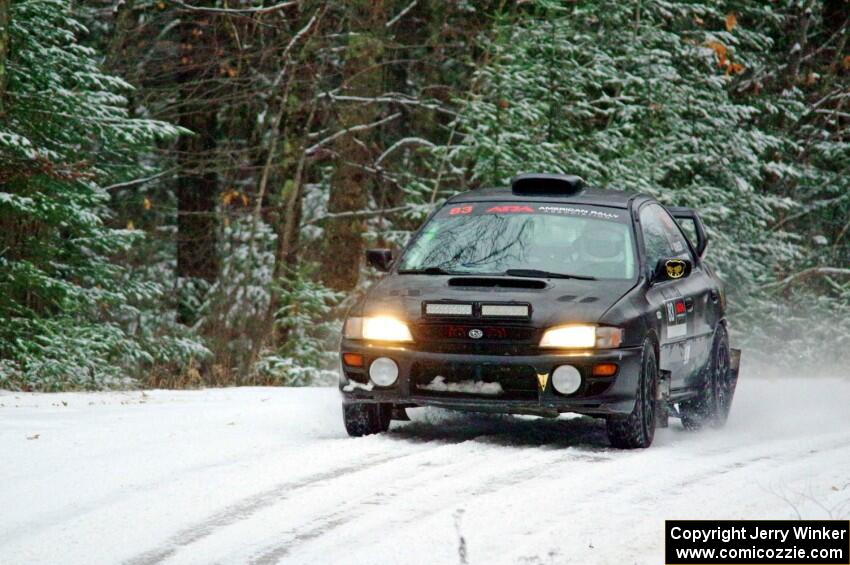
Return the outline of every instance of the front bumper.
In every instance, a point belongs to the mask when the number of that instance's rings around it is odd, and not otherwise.
[[[641,365],[641,347],[574,353],[557,352],[534,355],[492,355],[424,352],[409,348],[370,344],[351,340],[343,340],[341,353],[358,353],[364,357],[363,368],[350,367],[342,363],[340,386],[344,403],[377,402],[406,406],[434,406],[473,411],[554,416],[567,411],[591,415],[626,414],[633,410]],[[412,380],[418,369],[425,365],[434,368],[458,366],[479,366],[486,375],[489,366],[500,371],[531,367],[537,375],[547,375],[545,387],[536,386],[536,390],[518,399],[479,394],[437,394],[423,390]],[[391,387],[378,387],[368,380],[368,367],[377,357],[389,357],[399,365],[399,378]],[[568,396],[558,393],[552,386],[551,375],[554,368],[566,364],[575,366],[582,374],[582,386],[574,393]],[[593,365],[601,362],[612,362],[618,364],[618,371],[614,377],[592,377],[591,372]]]

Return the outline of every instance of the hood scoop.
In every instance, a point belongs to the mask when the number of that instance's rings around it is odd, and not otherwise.
[[[532,279],[499,277],[455,277],[448,280],[449,286],[458,287],[492,287],[518,289],[543,289],[547,286],[545,281]]]

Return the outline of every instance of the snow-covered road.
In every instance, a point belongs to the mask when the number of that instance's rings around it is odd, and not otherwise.
[[[662,563],[664,518],[739,518],[850,517],[850,379],[759,379],[743,376],[727,429],[691,434],[677,424],[659,432],[652,449],[628,452],[609,449],[601,422],[584,418],[549,420],[478,416],[421,410],[413,411],[414,422],[394,424],[386,436],[347,439],[341,423],[338,393],[332,389],[236,389],[45,395],[0,393],[0,563],[309,563],[313,564],[484,563]]]

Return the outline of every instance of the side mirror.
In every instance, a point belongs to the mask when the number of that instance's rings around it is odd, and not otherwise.
[[[692,269],[692,265],[691,261],[687,259],[671,258],[661,259],[657,262],[652,278],[652,282],[660,282],[670,280],[675,280],[684,278],[690,275]]]
[[[378,249],[368,249],[366,252],[366,256],[368,264],[377,270],[383,272],[388,272],[393,259],[391,250],[380,248]]]

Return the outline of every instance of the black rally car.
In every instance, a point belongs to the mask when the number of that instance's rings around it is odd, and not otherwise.
[[[729,349],[723,286],[704,258],[708,238],[697,212],[686,208],[665,208],[650,196],[587,188],[577,176],[526,173],[515,178],[510,189],[477,190],[454,196],[428,219],[396,261],[387,249],[368,250],[368,262],[387,273],[347,315],[341,343],[343,414],[347,432],[356,436],[387,431],[391,418],[406,419],[405,407],[431,405],[463,410],[551,416],[571,412],[606,418],[611,444],[628,449],[650,446],[657,426],[666,426],[670,415],[680,417],[686,429],[725,422],[736,386],[740,351]]]

